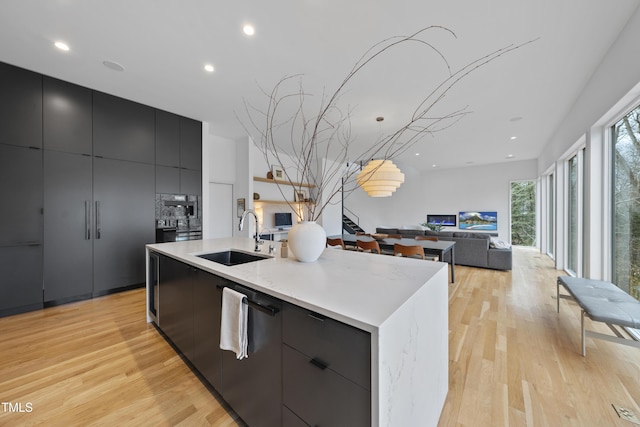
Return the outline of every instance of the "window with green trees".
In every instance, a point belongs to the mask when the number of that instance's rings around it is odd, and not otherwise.
[[[535,246],[536,242],[536,181],[516,181],[511,183],[511,243],[514,245],[531,246]]]
[[[612,188],[613,200],[612,260],[613,266],[613,282],[636,298],[640,300],[640,105],[615,124],[612,129],[613,167]]]

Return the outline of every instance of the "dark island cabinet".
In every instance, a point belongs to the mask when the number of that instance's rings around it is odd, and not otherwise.
[[[238,361],[234,352],[223,351],[223,378],[221,394],[238,415],[251,427],[278,427],[282,425],[282,301],[227,280],[224,284],[246,295],[250,302],[248,310],[248,357]],[[258,309],[253,303],[272,308],[273,312]]]
[[[93,92],[93,151],[95,156],[151,164],[155,164],[155,110],[150,107],[110,95],[98,92]]]
[[[283,399],[287,416],[285,426],[299,426],[300,419],[310,426],[318,425],[354,427],[359,426],[371,426],[371,398],[370,387],[371,357],[371,334],[318,314],[290,304],[285,304],[283,315],[283,367]]]
[[[222,297],[222,290],[219,286],[223,280],[219,277],[194,268],[193,287],[193,294],[194,342],[192,363],[214,388],[218,390],[222,390],[222,351],[219,346],[220,340],[220,328]]]
[[[56,79],[44,76],[43,81],[43,143],[45,149],[88,155],[92,155],[92,90]]]
[[[371,425],[371,335],[367,332],[319,314],[285,302],[232,281],[201,270],[176,259],[153,252],[151,259],[159,258],[157,325],[178,350],[222,396],[249,427],[284,426],[288,427],[319,426],[355,427]],[[248,357],[238,361],[234,352],[219,350],[222,297],[224,287],[228,287],[246,295],[248,304]]]
[[[221,391],[222,381],[222,351],[219,347],[220,335],[220,318],[222,299],[222,291],[219,285],[223,279],[216,276],[194,268],[172,258],[158,254],[159,285],[157,318],[159,327],[181,353],[189,360],[214,388]]]
[[[0,104],[0,143],[29,147],[42,148],[42,75],[6,64],[0,62],[0,93],[2,97]]]
[[[190,360],[193,358],[194,333],[193,290],[193,269],[189,266],[172,258],[159,255],[159,292],[158,322],[161,329],[182,354]]]
[[[240,417],[251,427],[278,427],[282,425],[282,331],[281,316],[282,302],[276,298],[251,290],[231,281],[193,267],[167,256],[153,253],[158,257],[158,307],[156,311],[157,325],[174,346],[221,395]],[[238,361],[234,352],[220,350],[220,333],[223,287],[229,287],[247,295],[253,305],[249,305],[248,324],[249,357]]]

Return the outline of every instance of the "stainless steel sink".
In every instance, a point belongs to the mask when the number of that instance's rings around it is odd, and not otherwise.
[[[233,250],[227,250],[225,251],[195,255],[201,258],[205,259],[228,266],[232,266],[252,262],[270,258],[269,256],[249,253]]]

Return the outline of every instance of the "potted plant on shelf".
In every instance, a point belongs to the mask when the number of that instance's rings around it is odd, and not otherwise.
[[[322,227],[316,224],[325,208],[341,193],[348,195],[358,187],[374,179],[378,172],[383,173],[394,163],[390,162],[424,137],[452,126],[469,112],[466,107],[446,113],[433,113],[434,108],[457,83],[479,68],[509,52],[530,43],[506,46],[470,62],[457,70],[452,69],[444,54],[426,36],[437,31],[455,37],[454,31],[440,26],[429,26],[407,36],[395,36],[375,44],[362,55],[333,92],[323,95],[311,113],[307,103],[311,95],[304,90],[301,75],[285,76],[278,81],[270,92],[262,90],[267,99],[266,108],[257,108],[244,100],[247,123],[241,122],[262,153],[267,164],[283,170],[283,180],[296,190],[302,190],[302,186],[308,187],[315,203],[303,205],[287,202],[298,217],[299,224],[293,227],[289,235],[289,247],[300,261],[315,261],[324,249],[326,236]],[[415,54],[435,54],[446,71],[446,77],[434,84],[432,90],[420,96],[411,115],[396,129],[385,135],[381,135],[365,148],[358,151],[353,149],[355,138],[351,133],[352,108],[341,104],[341,97],[360,73],[383,55],[404,45],[412,45],[422,49]],[[297,234],[304,229],[316,238],[316,243],[297,243]],[[285,167],[285,158],[293,159],[294,167]],[[361,172],[360,167],[370,161],[368,167]],[[284,189],[276,182],[284,199]]]

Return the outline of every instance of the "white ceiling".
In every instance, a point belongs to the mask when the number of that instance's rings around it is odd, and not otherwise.
[[[419,169],[446,168],[498,162],[536,158],[638,5],[640,0],[450,0],[398,0],[391,2],[356,0],[286,0],[225,2],[209,0],[1,0],[0,5],[0,60],[68,81],[211,123],[214,134],[235,139],[245,134],[235,114],[244,117],[243,98],[260,108],[267,105],[258,87],[269,90],[285,75],[301,73],[305,90],[320,99],[323,90],[331,93],[361,55],[372,45],[391,36],[406,35],[426,26],[441,25],[453,30],[458,38],[446,37],[444,32],[432,32],[427,36],[444,54],[454,70],[501,47],[539,39],[475,71],[448,94],[438,110],[439,114],[467,106],[472,113],[452,127],[422,140],[398,161]],[[402,125],[423,96],[443,78],[445,69],[441,61],[414,46],[391,53],[355,79],[342,101],[353,109],[352,133],[356,147]],[[125,72],[112,71],[102,64],[106,59],[124,65]],[[242,25],[248,22],[256,27],[256,34],[251,38],[242,33]],[[66,53],[53,48],[54,41],[65,41],[72,49]],[[204,63],[214,64],[214,74],[203,71]],[[374,119],[381,115],[386,117],[381,128]]]

